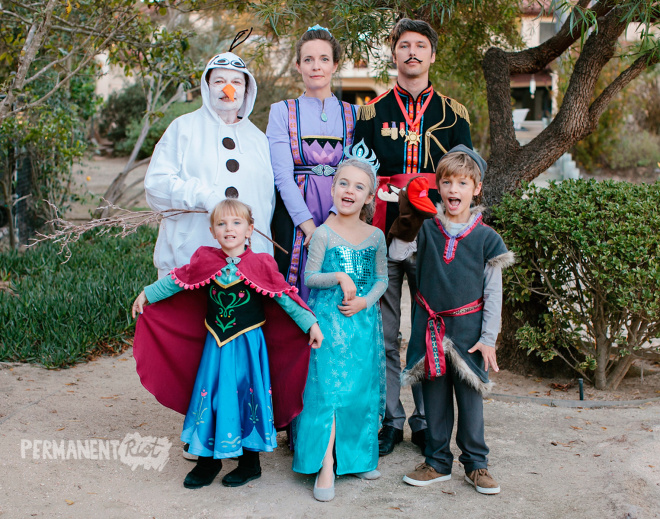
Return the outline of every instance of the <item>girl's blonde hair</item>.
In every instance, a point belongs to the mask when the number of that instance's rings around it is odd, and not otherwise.
[[[212,227],[220,215],[230,215],[239,217],[245,219],[248,223],[248,225],[254,225],[254,220],[250,206],[236,199],[231,198],[227,198],[216,205],[210,215],[210,223]]]
[[[352,166],[366,173],[369,179],[369,195],[375,195],[376,190],[375,177],[372,167],[370,165],[363,161],[355,159],[347,159],[339,164],[337,168],[333,179],[332,186],[334,188],[341,170],[348,166]],[[375,198],[369,203],[364,205],[360,213],[360,219],[366,222],[370,222],[373,217],[375,209]]]

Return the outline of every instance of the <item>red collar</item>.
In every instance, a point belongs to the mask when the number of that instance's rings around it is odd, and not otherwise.
[[[412,113],[417,113],[413,122],[407,110],[404,106],[398,89],[405,95],[408,100],[412,99],[411,95],[396,84],[394,89],[398,91],[394,96],[407,124],[408,132],[418,136],[420,132],[420,124],[422,116],[429,105],[433,95],[433,89],[431,84],[421,93],[416,103],[413,100],[413,108],[416,104],[416,110]],[[430,92],[425,102],[421,105],[421,99],[425,92]],[[411,143],[414,145],[418,145],[418,137]]]
[[[410,101],[416,101],[411,94],[397,83],[394,85],[394,90],[396,94],[407,97]],[[433,92],[433,87],[430,81],[428,87],[419,94],[418,99],[423,96],[432,92]]]

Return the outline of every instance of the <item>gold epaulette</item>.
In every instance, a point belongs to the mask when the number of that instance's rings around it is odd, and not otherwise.
[[[369,102],[368,104],[360,106],[358,110],[357,117],[358,120],[368,120],[373,119],[376,115],[376,111],[375,104],[386,95],[390,90],[382,94]]]
[[[465,119],[467,123],[471,125],[469,115],[466,107],[455,100],[446,96],[445,98],[447,102],[454,112],[457,115]]]

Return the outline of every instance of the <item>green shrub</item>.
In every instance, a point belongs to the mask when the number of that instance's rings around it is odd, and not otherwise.
[[[43,201],[49,200],[63,211],[70,207],[71,203],[79,200],[79,196],[71,188],[73,163],[82,156],[87,144],[85,136],[87,121],[98,105],[98,97],[94,95],[95,81],[88,75],[73,77],[67,88],[58,90],[44,102],[23,112],[19,116],[6,118],[0,125],[0,203],[8,215],[10,208],[13,216],[18,212],[26,216],[30,228],[36,228],[54,217],[51,207]],[[30,87],[31,94],[42,95],[51,89],[58,80],[58,74],[49,73]],[[27,205],[27,211],[15,203],[11,204],[12,196],[17,195],[19,188],[23,196],[28,190],[30,194],[23,203]],[[20,173],[19,180],[15,178],[17,166]],[[26,240],[28,236],[22,235],[21,240]],[[25,181],[27,186],[19,187]],[[13,236],[12,228],[9,235]]]
[[[517,333],[521,346],[547,360],[559,356],[601,389],[616,388],[646,341],[660,335],[660,214],[660,183],[641,185],[609,181],[600,183],[593,181],[567,181],[544,188],[525,186],[525,194],[508,195],[494,211],[497,227],[508,247],[516,253],[519,260],[516,265],[503,273],[505,294],[510,302],[527,303],[532,293],[539,295],[548,307],[548,313],[542,315],[537,327],[526,323]]]
[[[641,130],[633,133],[628,132],[622,135],[620,139],[615,143],[611,156],[610,163],[611,168],[616,169],[624,169],[654,165],[660,161],[660,135],[656,135],[645,130]]]
[[[156,280],[156,271],[152,263],[153,248],[156,236],[156,229],[142,228],[124,239],[110,236],[90,236],[71,247],[72,257],[67,263],[62,263],[63,257],[57,254],[59,246],[53,243],[44,243],[22,253],[14,251],[0,255],[0,280],[8,281],[13,294],[8,291],[0,291],[0,361],[23,361],[39,363],[47,367],[62,367],[83,361],[93,355],[111,351],[121,351],[132,334],[134,323],[130,314],[130,308],[133,300],[144,286]]]
[[[198,109],[202,104],[202,100],[199,96],[195,101],[182,103],[178,102],[173,103],[162,116],[151,127],[140,149],[138,156],[139,159],[145,158],[152,155],[155,146],[162,136],[167,128],[173,120],[180,116]],[[141,130],[142,124],[142,118],[130,122],[127,131],[127,135],[125,139],[115,145],[115,155],[129,155],[134,147]]]
[[[146,101],[145,92],[139,84],[125,86],[121,91],[112,92],[103,106],[100,113],[99,130],[105,136],[116,145],[127,138],[127,128],[132,121],[141,120],[144,115],[146,108]]]

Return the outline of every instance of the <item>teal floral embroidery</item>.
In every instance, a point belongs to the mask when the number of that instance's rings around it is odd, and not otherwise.
[[[250,409],[250,419],[254,425],[255,424],[259,421],[258,415],[257,417],[258,404],[254,404],[254,393],[252,388],[250,388],[250,393],[251,401],[248,405]]]
[[[203,407],[203,403],[208,393],[208,392],[204,389],[203,388],[200,394],[202,398],[201,399],[199,403],[197,411],[193,411],[196,417],[196,425],[200,424],[205,423],[203,419],[202,420],[203,414],[208,408],[201,408]]]
[[[250,299],[250,292],[241,290],[238,294],[234,293],[230,293],[228,294],[213,287],[211,291],[210,297],[219,307],[219,312],[214,321],[223,332],[227,331],[230,327],[234,326],[236,319],[231,317],[235,309],[248,303]],[[229,322],[225,320],[230,319]]]
[[[274,423],[274,415],[272,409],[272,388],[269,388],[268,393],[268,398],[267,396],[268,402],[267,408],[268,412],[268,416],[269,422]]]

